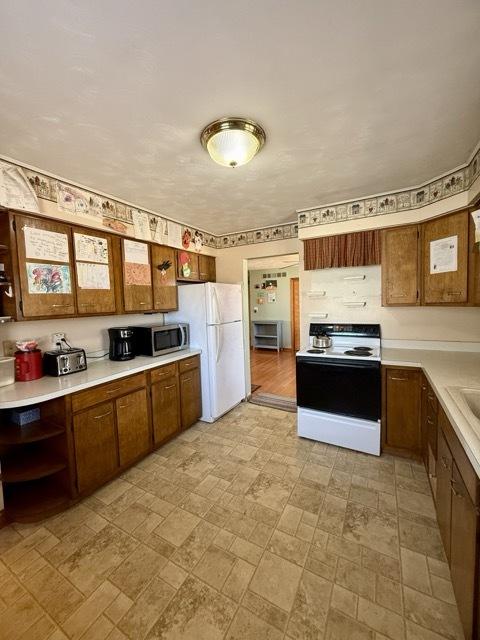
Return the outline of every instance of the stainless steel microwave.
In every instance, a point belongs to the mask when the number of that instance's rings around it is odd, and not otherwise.
[[[133,339],[135,355],[139,355],[158,356],[185,349],[189,347],[189,324],[179,323],[178,324],[156,325],[142,325],[129,327],[133,330]]]

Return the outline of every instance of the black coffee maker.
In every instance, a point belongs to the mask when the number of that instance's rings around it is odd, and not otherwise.
[[[133,332],[131,328],[125,327],[108,328],[110,342],[109,351],[109,356],[110,360],[119,361],[126,361],[135,358],[135,355],[133,347]]]

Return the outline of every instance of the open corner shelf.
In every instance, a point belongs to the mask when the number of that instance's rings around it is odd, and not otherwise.
[[[26,450],[22,448],[18,448],[3,458],[0,479],[1,483],[16,483],[27,482],[40,479],[54,474],[66,468],[67,464],[59,455],[54,452],[33,450]]]
[[[0,445],[21,445],[47,439],[64,433],[64,427],[55,424],[45,420],[40,420],[21,426],[12,423],[8,423],[0,426]]]
[[[5,508],[9,519],[21,522],[32,522],[37,521],[39,517],[44,518],[54,515],[67,507],[70,502],[70,498],[67,492],[64,488],[57,480],[58,476],[51,476],[32,482],[27,482],[11,485],[5,485]]]

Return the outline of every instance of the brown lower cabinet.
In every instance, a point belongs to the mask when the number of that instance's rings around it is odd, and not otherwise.
[[[148,453],[151,446],[151,437],[148,410],[147,388],[144,388],[116,400],[116,408],[119,456],[120,465],[124,466],[132,463],[140,457]]]
[[[417,373],[417,389],[415,389],[415,376],[411,375],[403,381],[393,379],[405,375],[404,368],[384,367],[384,402],[382,428],[384,450],[390,450],[389,442],[393,442],[397,450],[400,444],[403,454],[418,458],[417,442],[420,442],[420,454],[425,463],[436,506],[437,518],[446,556],[449,563],[453,587],[466,640],[478,640],[480,636],[480,565],[479,561],[480,539],[480,525],[479,521],[480,493],[479,479],[466,454],[464,449],[429,383],[419,370],[412,368],[411,373]],[[408,397],[403,383],[408,384],[408,394],[416,398],[420,395],[420,403]],[[414,438],[412,427],[418,423],[418,440]],[[406,428],[402,428],[401,419],[405,422]]]
[[[107,402],[90,409],[81,412],[73,417],[73,427],[77,486],[79,493],[85,493],[108,481],[115,473],[119,465],[118,461],[115,419],[115,408],[113,402]]]
[[[194,424],[201,414],[200,363],[198,355],[150,370],[148,375],[144,372],[91,388],[72,395],[74,462],[78,495],[85,495],[100,486],[182,430]]]
[[[199,418],[201,414],[201,397],[200,374],[199,368],[195,368],[180,374],[181,413],[181,424],[183,430],[193,425]]]
[[[421,434],[420,430],[421,402],[421,374],[419,370],[410,368],[391,367],[387,366],[382,368],[383,388],[383,414],[382,445],[383,449],[401,455],[412,455],[421,456]]]
[[[154,445],[160,445],[180,430],[180,393],[178,377],[176,371],[174,376],[168,377],[164,380],[152,384],[151,390]]]

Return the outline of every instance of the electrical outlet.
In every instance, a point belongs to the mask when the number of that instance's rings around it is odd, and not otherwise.
[[[51,341],[53,349],[57,348],[57,343],[61,343],[62,339],[65,339],[65,333],[61,332],[59,332],[51,334]]]
[[[3,353],[5,357],[9,357],[14,355],[14,353],[17,349],[16,346],[16,342],[13,340],[5,340],[2,342],[3,348]]]

